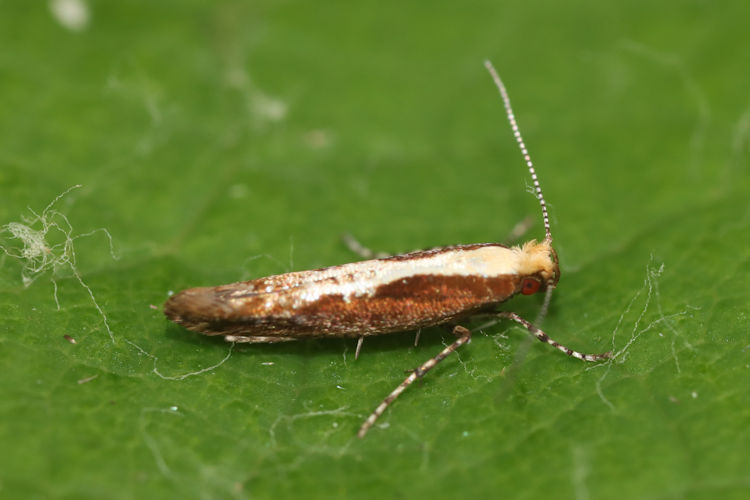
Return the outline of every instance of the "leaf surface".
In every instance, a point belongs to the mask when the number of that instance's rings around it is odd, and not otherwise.
[[[284,497],[304,491],[309,498],[356,497],[674,498],[747,497],[750,404],[748,352],[750,107],[747,94],[748,4],[551,2],[423,5],[398,3],[136,2],[83,2],[89,21],[77,24],[42,2],[13,2],[0,4],[0,194],[0,224],[25,223],[43,237],[26,257],[5,256],[0,267],[0,444],[0,491],[11,497]],[[613,363],[585,365],[532,340],[523,330],[504,323],[477,329],[472,342],[404,393],[363,441],[354,436],[362,420],[405,375],[452,340],[444,328],[425,330],[416,348],[411,331],[367,340],[356,363],[353,341],[339,339],[234,347],[167,323],[159,309],[171,291],[353,261],[338,237],[349,232],[373,249],[396,252],[462,242],[500,241],[524,216],[541,217],[497,94],[481,62],[491,58],[506,82],[549,204],[563,275],[543,327],[554,339],[584,352],[616,351]],[[533,320],[541,301],[520,296],[505,307]],[[5,230],[1,244],[11,255],[23,250],[22,242]],[[80,183],[49,209],[43,210],[62,192]],[[543,234],[538,221],[529,237]]]

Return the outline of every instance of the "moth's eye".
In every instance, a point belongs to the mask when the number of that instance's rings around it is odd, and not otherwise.
[[[541,283],[540,281],[534,278],[525,278],[522,282],[521,289],[521,293],[525,295],[530,295],[536,293],[540,289]]]

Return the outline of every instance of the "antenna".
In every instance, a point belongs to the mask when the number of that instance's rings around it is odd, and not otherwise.
[[[514,115],[506,88],[492,64],[488,59],[484,63],[500,93],[513,134],[518,144],[531,176],[536,196],[541,206],[545,231],[545,241],[549,242],[552,239],[550,229],[549,218],[546,205],[538,179],[531,159],[520,132]]]

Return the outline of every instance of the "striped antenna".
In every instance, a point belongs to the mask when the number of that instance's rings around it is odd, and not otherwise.
[[[492,64],[489,60],[485,60],[485,66],[490,73],[500,93],[506,111],[507,117],[512,129],[515,138],[518,144],[531,176],[536,196],[541,206],[545,231],[545,241],[549,242],[552,239],[547,208],[535,170],[529,154],[522,137],[512,109],[509,97],[506,88]]]

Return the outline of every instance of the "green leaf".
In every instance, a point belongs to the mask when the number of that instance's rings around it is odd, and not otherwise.
[[[747,84],[747,2],[508,3],[300,2],[97,2],[69,1],[0,3],[0,194],[0,224],[24,223],[27,247],[7,229],[2,235],[0,358],[0,492],[9,498],[304,497],[747,498],[750,407],[748,345],[750,190],[747,173],[750,136]],[[350,232],[372,249],[399,252],[438,245],[500,240],[526,215],[539,222],[539,211],[495,89],[481,64],[491,58],[506,82],[548,201],[563,274],[543,329],[565,345],[588,352],[616,351],[615,361],[598,365],[580,363],[532,339],[522,329],[504,323],[475,329],[474,340],[402,394],[363,441],[354,437],[361,422],[405,375],[452,340],[446,329],[426,329],[414,348],[412,331],[366,340],[360,360],[353,361],[355,341],[337,339],[234,347],[184,330],[166,321],[160,309],[171,291],[353,261],[338,237]],[[521,296],[504,306],[533,320],[541,301]],[[89,19],[65,17],[64,5],[84,5]]]

